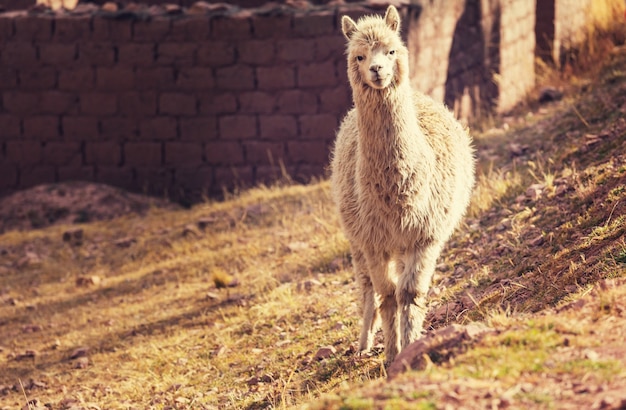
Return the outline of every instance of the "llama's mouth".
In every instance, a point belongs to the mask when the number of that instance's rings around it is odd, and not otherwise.
[[[374,75],[372,79],[371,78],[371,83],[374,89],[375,88],[381,89],[388,86],[390,82],[390,76],[386,76]]]

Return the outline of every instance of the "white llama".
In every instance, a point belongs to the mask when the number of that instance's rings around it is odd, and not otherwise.
[[[426,297],[440,252],[466,211],[474,183],[474,157],[470,137],[445,106],[420,93],[414,92],[409,83],[408,51],[400,37],[400,18],[396,7],[389,6],[384,17],[368,16],[356,22],[346,15],[342,19],[342,30],[347,39],[348,75],[353,94],[354,107],[346,115],[337,134],[331,166],[332,195],[338,207],[342,226],[350,242],[356,277],[362,292],[363,327],[360,338],[360,351],[369,351],[381,318],[385,343],[385,361],[389,365],[400,351],[420,336],[426,312]]]

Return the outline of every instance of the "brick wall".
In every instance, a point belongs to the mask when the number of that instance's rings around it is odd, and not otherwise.
[[[105,13],[88,7],[72,12],[30,14],[22,11],[0,14],[0,194],[42,183],[76,179],[96,181],[154,194],[196,198],[202,193],[219,194],[223,188],[273,181],[285,171],[298,181],[324,174],[335,132],[351,101],[344,54],[345,42],[340,30],[339,18],[346,13],[355,18],[384,9],[360,3],[299,9],[272,4],[255,10],[227,6],[194,14],[154,15],[159,9]],[[526,0],[449,0],[402,7],[404,34],[411,52],[412,83],[421,90],[447,102],[460,116],[473,115],[483,109],[507,110],[533,85],[534,3]]]

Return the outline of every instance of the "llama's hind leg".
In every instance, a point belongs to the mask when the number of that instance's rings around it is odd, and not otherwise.
[[[359,250],[353,250],[353,263],[355,271],[355,276],[361,292],[361,306],[363,322],[359,342],[359,352],[366,352],[370,350],[373,344],[374,336],[380,325],[380,320],[376,298],[372,283],[367,268],[367,264],[363,253]]]
[[[382,320],[382,324],[384,339],[385,363],[388,365],[394,360],[400,349],[399,324],[397,319],[398,307],[395,294],[396,286],[394,282],[389,276],[390,265],[388,256],[373,254],[367,254],[367,259],[370,276],[374,290],[380,299],[379,312]]]
[[[441,251],[442,246],[438,243],[424,248],[405,253],[403,257],[403,263],[404,267],[398,279],[398,286],[396,294],[400,312],[400,322],[401,344],[402,349],[420,337],[423,328],[423,324],[427,310],[427,302],[426,298],[431,283],[435,268],[437,259]]]

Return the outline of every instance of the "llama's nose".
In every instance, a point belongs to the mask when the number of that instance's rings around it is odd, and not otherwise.
[[[370,71],[375,72],[373,73],[378,73],[382,66],[377,64],[372,64],[370,67]]]

